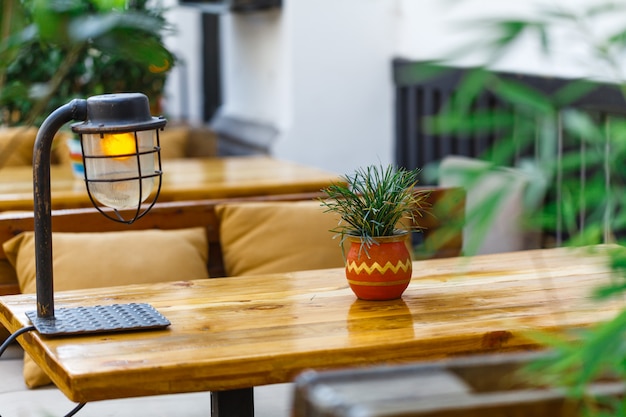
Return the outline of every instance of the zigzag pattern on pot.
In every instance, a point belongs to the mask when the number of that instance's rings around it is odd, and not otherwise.
[[[404,263],[400,260],[395,266],[389,261],[382,267],[378,262],[374,262],[371,266],[364,262],[359,265],[357,265],[355,261],[348,263],[347,268],[347,272],[353,272],[359,274],[364,271],[369,275],[376,271],[382,274],[387,273],[390,269],[394,274],[401,270],[406,273],[412,266],[411,258],[407,258]]]

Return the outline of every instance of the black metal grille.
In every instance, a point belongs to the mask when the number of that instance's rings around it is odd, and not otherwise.
[[[479,134],[469,135],[461,133],[454,135],[440,135],[427,133],[424,127],[424,117],[437,115],[447,101],[454,100],[461,82],[471,69],[448,67],[441,67],[437,75],[430,76],[432,66],[428,63],[402,60],[398,59],[393,64],[395,91],[395,161],[397,165],[409,169],[419,168],[423,169],[429,165],[440,161],[445,157],[451,155],[459,155],[477,158],[483,157],[501,137],[498,131],[484,131]],[[588,88],[588,92],[566,106],[587,110],[602,121],[610,115],[626,115],[626,103],[618,87],[613,85],[578,81],[582,88]],[[535,76],[493,71],[497,76],[503,79],[515,80],[551,96],[574,80],[552,77]],[[477,97],[472,106],[472,110],[493,111],[498,109],[511,110],[511,105],[485,89]],[[518,157],[533,155],[536,151],[535,147],[526,147],[520,150]],[[422,178],[424,184],[428,184],[429,178]],[[510,161],[512,165],[517,161]]]
[[[545,144],[540,143],[535,139],[528,140],[528,132],[524,132],[523,142],[515,137],[503,136],[501,131],[484,129],[478,133],[436,134],[425,128],[425,118],[439,114],[446,104],[458,99],[459,86],[473,68],[437,67],[434,73],[432,63],[401,60],[393,61],[395,92],[395,163],[400,167],[410,169],[421,168],[423,174],[420,180],[423,185],[434,185],[437,176],[429,175],[445,157],[455,155],[490,160],[490,150],[503,139],[514,140],[515,154],[503,165],[514,166],[523,158],[537,158]],[[549,97],[554,97],[567,86],[574,84],[582,94],[561,106],[555,101],[556,118],[553,122],[559,138],[551,152],[560,167],[562,155],[573,147],[577,147],[583,158],[590,153],[583,143],[570,141],[561,124],[562,111],[571,108],[582,110],[601,123],[608,124],[616,118],[623,118],[626,114],[626,102],[618,86],[582,80],[575,80],[553,77],[545,77],[492,71],[499,79],[516,81],[544,94]],[[563,171],[557,170],[554,183],[549,186],[547,201],[560,201],[560,190],[566,182],[576,181],[579,187],[584,187],[587,179],[598,175],[597,168],[588,168],[583,161],[579,172],[569,172],[567,177]],[[479,111],[483,114],[503,110],[517,116],[510,102],[506,102],[485,88],[479,91],[471,105],[468,117]],[[558,226],[554,238],[557,243],[563,240],[563,234]],[[585,207],[581,207],[578,222],[581,226],[585,218]],[[607,184],[612,180],[607,176]],[[559,217],[557,224],[563,220]],[[612,231],[621,234],[625,232]]]

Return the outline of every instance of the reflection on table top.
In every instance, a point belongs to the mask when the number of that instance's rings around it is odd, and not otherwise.
[[[293,193],[318,191],[339,179],[338,175],[321,169],[267,157],[227,157],[223,158],[211,158],[163,160],[163,179],[159,201],[173,201]],[[0,211],[11,210],[33,210],[33,184],[31,167],[5,167],[0,170]],[[51,171],[52,209],[86,207],[91,206],[83,181],[74,177],[69,166],[52,166]]]
[[[619,300],[598,302],[590,297],[591,289],[612,279],[605,258],[562,248],[462,258],[434,259],[414,262],[413,279],[402,300],[372,302],[356,300],[348,286],[342,269],[335,269],[255,276],[186,281],[56,293],[57,308],[135,302],[148,302],[172,322],[166,330],[59,338],[45,338],[33,332],[22,335],[21,343],[71,400],[84,401],[179,392],[225,390],[288,381],[307,368],[321,369],[430,359],[465,353],[521,349],[536,345],[528,336],[533,331],[560,331],[587,326],[613,317],[625,304]],[[24,312],[35,309],[34,294],[0,297],[0,320],[12,333],[29,324]]]

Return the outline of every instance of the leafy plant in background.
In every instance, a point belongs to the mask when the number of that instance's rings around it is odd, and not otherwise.
[[[591,109],[576,108],[576,101],[596,88],[599,82],[610,82],[623,94],[626,88],[622,65],[626,44],[626,25],[612,26],[601,23],[626,12],[626,5],[622,3],[605,2],[570,10],[550,8],[542,9],[535,19],[496,19],[480,22],[482,27],[490,26],[494,36],[485,43],[490,46],[491,58],[485,66],[469,71],[454,96],[437,115],[426,121],[427,129],[434,133],[476,135],[488,130],[499,132],[499,139],[481,158],[498,166],[510,166],[524,149],[535,148],[531,162],[553,185],[540,212],[531,214],[535,224],[549,235],[561,231],[565,239],[557,244],[568,246],[583,246],[609,242],[619,244],[609,250],[610,265],[616,276],[612,285],[597,289],[596,298],[606,299],[620,295],[626,290],[626,169],[626,118],[617,114],[603,118]],[[626,310],[608,323],[561,338],[551,336],[541,339],[555,350],[556,355],[540,365],[542,380],[567,387],[570,394],[583,402],[589,415],[626,415],[626,399],[595,399],[585,388],[600,376],[609,373],[626,381]],[[546,94],[514,79],[501,77],[487,68],[512,50],[518,41],[533,35],[546,54],[552,53],[555,32],[584,42],[594,80],[573,80],[555,92]],[[509,109],[494,110],[475,106],[478,97],[484,90],[510,105]],[[476,211],[493,209],[494,201],[490,200]],[[438,64],[424,70],[435,74],[442,69]],[[580,177],[581,168],[587,175]],[[476,213],[468,213],[469,220]]]
[[[170,29],[163,16],[163,7],[145,0],[0,0],[2,15],[0,22],[0,125],[38,125],[48,113],[76,97],[84,98],[92,95],[128,91],[137,91],[146,94],[156,108],[167,75],[175,63],[175,58],[163,44],[163,33]]]

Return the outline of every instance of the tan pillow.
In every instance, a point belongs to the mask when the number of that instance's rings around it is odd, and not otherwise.
[[[52,145],[52,155],[51,153],[52,162],[55,164],[70,166],[72,159],[70,155],[70,148],[67,142],[70,138],[78,139],[78,135],[73,134],[71,131],[59,131],[55,136]]]
[[[333,239],[334,234],[328,230],[336,227],[338,223],[338,215],[326,213],[318,201],[301,201],[299,202],[264,202],[230,203],[217,206],[216,213],[220,221],[220,236],[225,270],[228,275],[236,275],[257,274],[338,267],[343,267],[344,263],[338,239]]]
[[[169,127],[167,126],[163,131],[159,131],[159,137],[161,149],[161,159],[171,159],[184,158],[186,155],[186,147],[189,139],[190,131],[188,127],[180,126],[173,126]]]
[[[14,268],[7,259],[0,259],[0,285],[4,284],[5,285],[15,285],[17,282],[17,277],[16,272]]]
[[[34,127],[12,127],[10,128],[0,128],[0,166],[28,166],[32,165],[33,149],[36,136],[38,130]]]
[[[53,233],[53,266],[55,291],[133,284],[207,278],[208,245],[204,227],[175,230],[151,230],[96,233]],[[16,270],[20,289],[24,293],[36,293],[34,253],[34,236],[32,232],[25,232],[11,239],[3,244],[7,257]],[[25,354],[24,363],[24,376],[27,386],[32,388],[50,383],[49,377]]]

